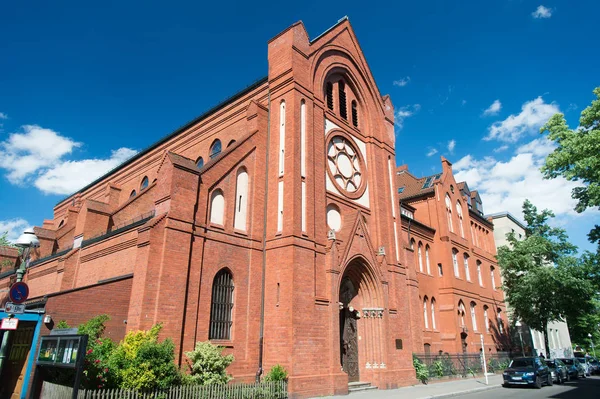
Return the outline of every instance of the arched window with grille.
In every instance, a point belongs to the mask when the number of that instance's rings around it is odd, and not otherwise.
[[[218,139],[216,139],[212,144],[210,148],[210,155],[209,155],[211,159],[217,156],[221,153],[222,149],[222,145],[220,140]]]
[[[149,180],[147,176],[143,176],[145,177],[143,178],[140,187],[140,191],[143,190],[148,187],[149,183]]]
[[[234,287],[232,275],[226,268],[218,272],[213,281],[211,304],[210,326],[209,333],[209,339],[222,340],[231,340],[231,335],[233,302],[233,295]]]

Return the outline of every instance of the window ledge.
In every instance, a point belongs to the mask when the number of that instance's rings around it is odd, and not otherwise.
[[[210,340],[209,340],[212,344],[220,346],[227,348],[234,348],[234,343],[232,340],[212,339]]]

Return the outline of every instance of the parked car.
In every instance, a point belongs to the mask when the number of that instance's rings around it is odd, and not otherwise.
[[[592,374],[600,374],[600,362],[595,358],[590,358],[590,360],[589,362],[591,366],[591,370]]]
[[[585,378],[586,377],[584,368],[583,367],[577,358],[562,358],[558,360],[560,360],[567,366],[569,373],[570,377],[573,378],[577,379],[577,378],[581,377]]]
[[[561,360],[557,359],[550,359],[545,361],[546,364],[550,370],[552,377],[554,382],[561,384],[566,381],[569,381],[570,379],[569,373],[567,367]]]
[[[545,384],[549,385],[553,385],[553,379],[549,368],[541,357],[522,357],[513,359],[506,370],[503,373],[503,387],[509,387],[515,385],[517,386],[522,385],[533,386],[539,389]]]
[[[592,366],[590,362],[591,359],[588,357],[584,357],[586,358],[582,358],[578,359],[584,368],[586,377],[587,376],[591,376],[592,374]]]

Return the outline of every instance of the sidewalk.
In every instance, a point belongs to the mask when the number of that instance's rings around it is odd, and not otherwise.
[[[335,398],[364,399],[389,399],[393,398],[412,399],[446,398],[458,396],[469,393],[478,392],[501,387],[503,379],[502,375],[488,375],[489,385],[485,385],[485,377],[481,376],[446,382],[433,382],[427,385],[422,384],[389,390],[376,390],[364,391],[353,393],[347,396],[343,395],[326,397],[320,399]]]

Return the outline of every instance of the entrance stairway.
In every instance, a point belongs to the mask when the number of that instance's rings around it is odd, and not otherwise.
[[[377,390],[378,388],[374,386],[371,386],[371,383],[367,382],[351,382],[348,384],[349,388],[349,393],[366,391],[373,390]]]

